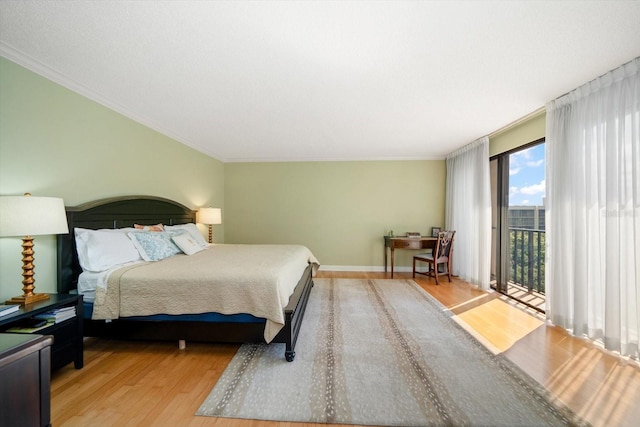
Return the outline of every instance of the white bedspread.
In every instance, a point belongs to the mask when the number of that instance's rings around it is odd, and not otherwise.
[[[305,268],[311,263],[315,274],[319,263],[307,247],[295,245],[216,245],[190,256],[178,255],[156,262],[136,264],[118,269],[110,274],[106,286],[97,286],[92,319],[115,319],[119,317],[152,315],[157,314],[193,314],[211,312],[227,314],[248,313],[258,317],[267,319],[264,334],[265,342],[270,342],[284,325],[284,309]]]

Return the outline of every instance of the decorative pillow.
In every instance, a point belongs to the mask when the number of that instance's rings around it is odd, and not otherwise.
[[[165,226],[165,230],[186,230],[192,238],[197,244],[203,248],[207,248],[208,244],[205,240],[200,231],[194,223],[189,223],[185,224],[182,224],[170,226]]]
[[[92,230],[79,228],[75,228],[75,234],[76,244],[79,262],[84,271],[101,272],[118,265],[141,260],[140,254],[132,242],[127,236],[126,232],[131,230],[131,228],[126,229],[112,230],[105,229],[99,230]]]
[[[164,231],[164,225],[160,223],[156,225],[149,225],[145,226],[145,225],[134,224],[134,229],[145,231],[160,232]]]
[[[139,231],[127,233],[128,235],[142,257],[146,261],[157,261],[181,253],[180,248],[173,242],[172,237],[178,234],[184,233],[184,231],[155,232]]]
[[[177,246],[187,255],[192,255],[196,253],[205,249],[205,248],[198,244],[191,235],[190,233],[186,232],[181,234],[173,236],[172,239]]]

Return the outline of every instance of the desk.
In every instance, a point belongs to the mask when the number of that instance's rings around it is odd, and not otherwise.
[[[384,236],[385,243],[384,248],[385,272],[387,272],[387,248],[390,248],[391,260],[391,278],[393,278],[394,272],[394,249],[434,249],[437,239],[434,237],[410,237],[402,236],[396,237]]]

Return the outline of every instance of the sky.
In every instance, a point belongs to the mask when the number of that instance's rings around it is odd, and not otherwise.
[[[509,162],[509,206],[535,205],[542,206],[545,193],[545,144],[539,144],[534,146],[510,155]]]

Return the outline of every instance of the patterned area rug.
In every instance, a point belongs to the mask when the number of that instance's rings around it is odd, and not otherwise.
[[[493,355],[451,319],[451,313],[411,280],[316,279],[296,348],[296,358],[292,363],[285,362],[283,345],[242,345],[196,415],[282,421],[398,426],[452,425],[505,426],[563,426],[583,423],[567,409],[555,406],[543,388],[504,357]]]

